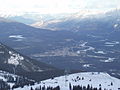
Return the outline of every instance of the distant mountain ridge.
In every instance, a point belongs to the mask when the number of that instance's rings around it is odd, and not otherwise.
[[[119,19],[120,15],[120,9],[116,9],[116,10],[105,12],[104,13],[92,14],[84,15],[86,14],[81,15],[81,13],[79,16],[79,13],[74,14],[69,17],[62,19],[58,19],[49,21],[40,26],[40,28],[42,28],[54,30],[72,30],[74,32],[82,30],[97,30],[97,28],[103,27],[102,24],[114,25],[119,22],[120,18]],[[37,27],[37,24],[39,26],[38,22],[36,25],[34,24],[35,27]],[[61,22],[55,22],[56,20],[59,21]]]

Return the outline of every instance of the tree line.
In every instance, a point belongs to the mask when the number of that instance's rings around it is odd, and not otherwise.
[[[69,84],[69,90],[102,90],[102,88],[101,87],[97,88],[93,87],[88,84],[87,86],[83,86],[77,85],[71,86],[71,84]],[[43,86],[40,85],[40,86],[34,89],[31,87],[30,90],[61,90],[60,87],[61,86],[53,87],[49,87],[51,86],[47,87],[45,85]],[[108,89],[103,89],[106,90]]]

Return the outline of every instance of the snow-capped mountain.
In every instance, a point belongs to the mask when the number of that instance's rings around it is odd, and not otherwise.
[[[53,15],[53,18],[46,20],[43,19],[42,25],[41,23],[42,22],[38,20],[38,21],[31,25],[31,26],[39,28],[43,28],[51,30],[61,30],[66,28],[63,27],[59,27],[55,24],[58,24],[70,21],[74,21],[74,23],[76,23],[83,19],[90,18],[94,18],[94,17],[98,18],[105,15],[103,14],[108,11],[101,12],[99,11],[100,12],[96,11],[83,10],[85,11],[81,11],[76,13],[70,13],[66,14],[62,13],[64,14],[59,14]],[[48,16],[49,18],[49,15]]]
[[[62,19],[72,15],[72,13],[70,14],[65,13],[59,14],[43,14],[35,12],[26,12],[14,14],[15,13],[11,14],[7,14],[3,13],[0,12],[0,17],[1,17],[14,21],[22,23],[29,25],[38,27],[45,24],[45,23],[50,21],[53,20]]]
[[[120,25],[119,21],[120,17],[119,19],[120,15],[120,10],[118,9],[116,10],[114,10],[100,13],[92,14],[93,13],[88,14],[84,13],[82,14],[78,13],[72,14],[72,15],[62,19],[58,19],[49,21],[40,26],[40,28],[42,28],[54,30],[70,30],[74,31],[85,30],[97,30],[99,28],[104,27],[105,24],[110,25],[116,27],[116,25],[118,26]],[[37,23],[37,24],[33,26],[36,26],[40,24]],[[60,22],[55,22],[56,20]]]
[[[120,85],[120,80],[116,78],[110,76],[109,74],[101,72],[86,72],[84,73],[79,73],[67,75],[53,78],[46,80],[40,82],[39,85],[37,82],[35,85],[31,86],[24,86],[24,88],[17,88],[14,90],[31,90],[31,88],[34,89],[40,90],[42,89],[39,89],[43,87],[47,89],[48,87],[52,87],[54,88],[58,86],[59,86],[59,89],[56,90],[76,90],[78,89],[73,89],[74,87],[79,85],[79,87],[83,87],[84,86],[88,88],[89,85],[89,88],[91,87],[94,88],[98,88],[94,90],[119,90],[120,88],[119,83]],[[82,89],[79,89],[77,90],[81,90]],[[86,90],[86,89],[84,89],[82,90]],[[90,90],[88,89],[87,89],[88,90]]]

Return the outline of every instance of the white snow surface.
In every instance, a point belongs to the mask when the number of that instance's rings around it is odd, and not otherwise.
[[[83,67],[88,68],[93,64],[84,64]]]
[[[18,88],[14,90],[30,90],[30,89],[32,86],[34,90],[37,86],[39,88],[40,85],[43,86],[45,85],[46,87],[48,86],[55,87],[59,85],[60,86],[60,90],[69,90],[69,84],[70,82],[72,86],[74,85],[78,85],[87,86],[89,84],[90,86],[99,88],[100,86],[98,85],[102,84],[101,85],[102,90],[104,90],[105,87],[107,90],[118,90],[119,87],[120,89],[120,80],[109,75],[109,74],[101,72],[87,72],[83,73],[80,73],[72,74],[64,76],[57,77],[53,79],[50,79],[42,81],[38,84],[36,83],[35,85],[31,86],[24,86],[24,88]],[[82,76],[84,79],[85,80],[82,80]],[[111,85],[111,81],[113,84],[114,85]]]
[[[21,60],[24,60],[24,57],[23,57],[18,54],[14,53],[11,51],[9,51],[10,56],[11,55],[9,59],[8,60],[8,64],[12,64],[16,66],[19,65]]]
[[[106,62],[107,63],[112,62],[116,59],[114,58],[109,58],[106,60],[99,60],[102,62]]]
[[[23,35],[12,35],[8,37],[11,38],[22,39],[24,38]]]
[[[114,24],[114,28],[117,28],[119,25],[120,24]]]
[[[98,51],[94,53],[103,54],[107,54],[103,51]]]
[[[120,43],[119,41],[114,41],[110,42],[105,42],[106,45],[116,45]]]
[[[3,77],[6,75],[11,76],[14,78],[15,81],[15,77],[19,77],[17,75],[11,74],[7,72],[3,71],[0,70],[0,80],[4,80],[3,81],[8,83],[8,85],[10,85],[11,89],[12,87],[15,83],[14,83],[9,82],[11,83],[6,82],[8,81],[7,78]]]
[[[13,41],[24,41],[22,40],[26,38],[22,36],[24,35],[10,35],[9,38],[17,39]]]

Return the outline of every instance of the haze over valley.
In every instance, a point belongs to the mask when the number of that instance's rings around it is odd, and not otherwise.
[[[43,90],[42,88],[47,88],[45,90],[78,90],[77,88],[84,88],[79,90],[85,90],[87,88],[94,88],[90,90],[119,90],[120,78],[120,37],[120,12],[119,1],[115,0],[115,2],[109,1],[107,0],[108,3],[103,3],[103,0],[99,3],[94,0],[90,2],[87,0],[78,2],[78,0],[72,1],[74,0],[68,0],[59,2],[59,0],[55,0],[51,3],[46,0],[40,4],[39,0],[33,3],[32,4],[33,0],[30,1],[28,5],[22,0],[18,3],[23,3],[23,8],[16,2],[12,3],[7,0],[5,1],[9,2],[8,8],[1,4],[0,9],[0,70],[0,90],[4,89],[7,90],[11,89],[16,90]],[[3,2],[5,5],[7,3]]]

